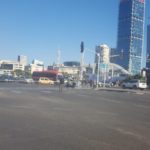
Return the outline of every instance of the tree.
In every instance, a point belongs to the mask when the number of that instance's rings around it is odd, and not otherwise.
[[[23,71],[20,69],[16,69],[15,71],[14,69],[14,74],[19,77],[21,77],[25,75],[24,71]]]

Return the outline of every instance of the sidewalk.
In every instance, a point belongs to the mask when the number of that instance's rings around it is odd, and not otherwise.
[[[108,87],[99,87],[101,88],[97,88],[94,90],[98,90],[111,91],[122,92],[126,92],[139,93],[150,94],[150,89],[141,90],[139,89],[134,90],[136,89],[124,89],[120,88]]]
[[[150,94],[150,89],[141,90],[139,89],[124,89],[120,87],[103,87],[93,88],[89,86],[78,86],[74,88],[79,90],[80,89],[88,89],[100,91],[100,90],[105,91],[112,91],[116,92],[114,91],[119,92],[127,92],[132,93],[130,92],[134,93],[149,94]]]

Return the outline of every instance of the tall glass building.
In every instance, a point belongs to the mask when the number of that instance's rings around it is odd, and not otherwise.
[[[115,62],[116,63],[123,67],[127,70],[132,74],[136,74],[140,73],[142,62],[143,45],[144,31],[143,33],[144,27],[144,21],[145,5],[145,1],[143,0],[120,0],[119,9],[118,28],[117,48],[117,53],[120,54],[123,50],[123,56],[121,57],[116,57]]]
[[[150,25],[148,25],[147,28],[147,60],[146,67],[150,69]]]

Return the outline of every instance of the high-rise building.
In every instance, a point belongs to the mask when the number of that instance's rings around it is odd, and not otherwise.
[[[123,57],[116,57],[115,59],[115,63],[116,63],[123,67],[127,70],[132,74],[136,74],[140,73],[142,66],[142,61],[143,45],[144,31],[143,33],[144,27],[144,23],[145,5],[145,1],[143,0],[120,0],[119,9],[118,26],[118,30],[117,47],[116,49],[118,54],[121,54],[122,50],[123,52]]]
[[[18,58],[18,62],[23,65],[26,66],[27,64],[27,56],[21,55],[19,55]]]
[[[97,54],[101,55],[100,56],[100,62],[106,64],[110,63],[110,48],[105,44],[103,44],[99,46],[96,46],[95,51],[96,52],[95,59],[96,64],[98,60],[98,58]]]
[[[99,62],[101,64],[100,68],[103,69],[101,68],[102,64],[109,64],[110,62],[110,48],[105,44],[101,44],[103,45],[99,45],[95,47],[95,63],[96,67],[95,65],[95,71],[93,72],[97,73],[98,71]]]
[[[147,28],[147,58],[146,67],[149,68],[150,68],[150,25],[148,25]]]

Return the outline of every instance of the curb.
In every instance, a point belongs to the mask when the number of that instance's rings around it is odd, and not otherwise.
[[[115,91],[118,92],[116,91],[120,92],[124,92],[137,93],[150,94],[150,91],[141,90],[127,89],[119,89],[105,88],[99,88],[95,90],[111,91]]]

